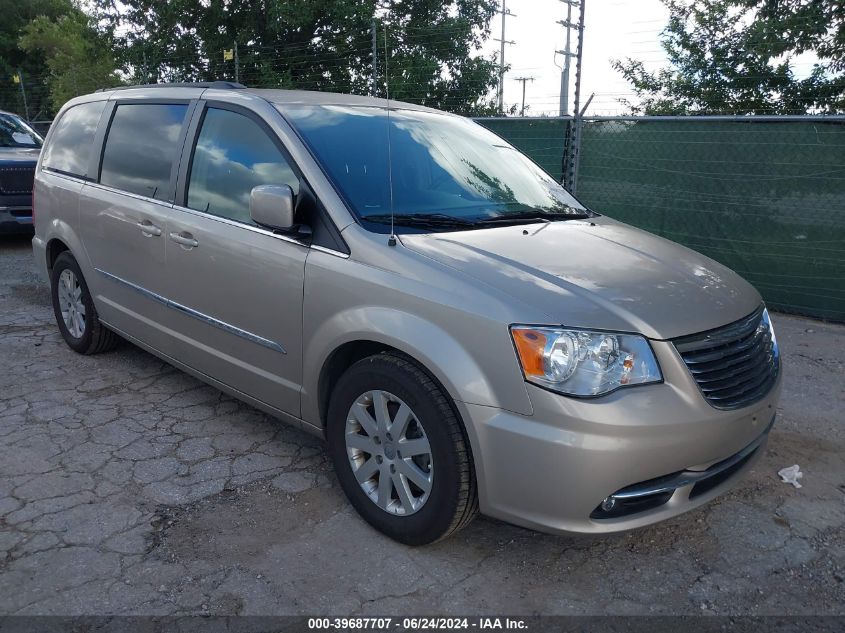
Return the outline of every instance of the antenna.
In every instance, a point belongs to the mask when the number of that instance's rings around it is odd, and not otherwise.
[[[384,32],[384,49],[385,53],[384,57],[385,75],[385,89],[387,105],[387,145],[388,169],[389,191],[389,200],[391,220],[391,232],[388,241],[388,246],[396,246],[397,241],[394,229],[394,200],[393,189],[392,166],[391,132],[390,111],[390,99],[389,84],[388,61],[388,35],[387,26],[385,23]]]

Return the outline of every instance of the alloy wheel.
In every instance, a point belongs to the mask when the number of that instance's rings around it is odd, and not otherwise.
[[[58,288],[58,297],[61,314],[65,325],[69,333],[75,338],[81,338],[85,331],[86,323],[85,318],[86,314],[85,307],[82,297],[82,288],[77,277],[71,269],[65,269],[60,273]]]
[[[397,515],[410,515],[420,510],[429,498],[434,475],[431,448],[422,425],[408,405],[395,395],[380,389],[362,393],[355,401],[348,412],[345,433],[346,450],[354,476],[369,499],[384,511]]]

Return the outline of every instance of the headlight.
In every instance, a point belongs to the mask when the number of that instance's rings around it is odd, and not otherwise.
[[[764,308],[761,321],[759,328],[768,331],[770,335],[772,346],[772,353],[777,361],[779,357],[779,348],[775,333],[767,308]]]
[[[526,380],[564,394],[580,396],[594,396],[604,394],[622,387],[663,381],[661,372],[649,344],[644,337],[637,335],[608,333],[568,329],[525,326],[511,326],[511,333]]]

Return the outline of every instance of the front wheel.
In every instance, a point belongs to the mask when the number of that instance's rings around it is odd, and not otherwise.
[[[467,438],[448,397],[423,369],[406,357],[385,353],[358,361],[340,378],[331,396],[327,424],[328,446],[340,484],[353,506],[367,522],[393,539],[409,545],[427,544],[444,538],[468,524],[477,512],[476,482]]]

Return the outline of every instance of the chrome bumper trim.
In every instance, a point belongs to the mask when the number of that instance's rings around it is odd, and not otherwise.
[[[737,453],[703,471],[690,471],[686,470],[645,482],[627,487],[613,494],[608,498],[619,501],[635,499],[672,491],[679,488],[695,484],[718,475],[736,465],[756,450],[766,439],[774,423],[774,416],[762,434],[750,444]]]

